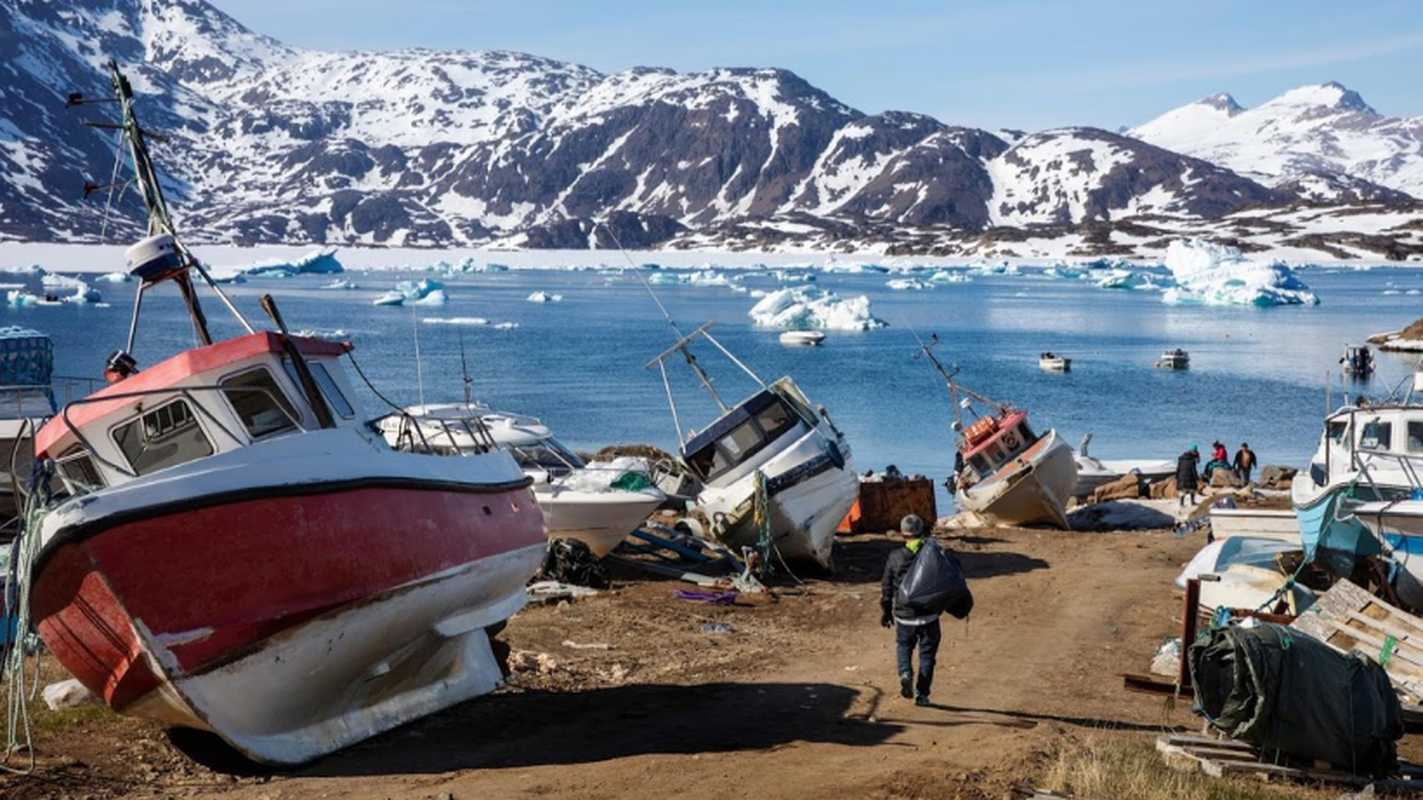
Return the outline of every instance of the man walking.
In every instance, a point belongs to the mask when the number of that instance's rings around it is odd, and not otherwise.
[[[1247,443],[1242,443],[1240,449],[1235,455],[1232,465],[1243,486],[1249,486],[1251,479],[1251,473],[1257,461],[1256,456],[1250,449]]]
[[[897,661],[901,693],[904,698],[913,697],[917,706],[928,706],[937,651],[941,638],[941,628],[938,614],[920,615],[913,610],[897,607],[896,596],[901,583],[925,541],[925,527],[922,519],[911,513],[903,518],[900,525],[901,534],[905,537],[905,546],[890,553],[883,573],[881,602],[882,614],[881,623],[884,628],[896,627]],[[917,644],[919,658],[917,681],[912,667],[912,656]]]

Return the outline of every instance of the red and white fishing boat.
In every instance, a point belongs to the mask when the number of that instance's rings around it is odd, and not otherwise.
[[[1079,477],[1071,447],[1052,429],[1038,435],[1029,425],[1026,412],[969,390],[953,379],[957,371],[946,371],[930,350],[931,344],[921,348],[945,379],[955,411],[954,429],[957,434],[954,483],[955,503],[960,509],[976,514],[985,524],[1023,526],[1045,524],[1067,529],[1066,506]],[[974,407],[976,401],[984,411],[968,425],[964,426],[963,411]]]
[[[62,664],[116,711],[214,732],[251,758],[272,763],[300,763],[496,688],[504,679],[496,634],[525,601],[524,587],[544,552],[543,520],[526,477],[506,451],[452,459],[397,452],[366,425],[340,363],[352,346],[289,335],[269,297],[262,304],[279,330],[255,332],[173,233],[132,107],[129,85],[111,62],[125,133],[150,219],[149,237],[129,250],[129,271],[141,280],[127,349],[109,358],[110,386],[65,408],[36,435],[36,457],[51,461],[68,492],[29,514],[32,559],[28,564],[30,613],[42,638]],[[168,281],[181,289],[203,345],[139,370],[129,356],[145,291]],[[194,291],[193,272],[204,279],[250,333],[214,344]]]

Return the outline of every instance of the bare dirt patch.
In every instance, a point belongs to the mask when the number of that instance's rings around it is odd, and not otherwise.
[[[1150,743],[1162,730],[1195,730],[1199,719],[1159,698],[1122,691],[1121,672],[1143,672],[1164,637],[1177,635],[1180,602],[1170,582],[1204,541],[1200,533],[1178,539],[1168,531],[1085,533],[1008,529],[970,531],[941,540],[960,554],[976,595],[975,611],[967,622],[947,619],[932,707],[920,708],[897,696],[892,633],[879,627],[878,584],[884,558],[898,543],[873,534],[843,538],[837,545],[838,575],[717,607],[673,598],[677,582],[619,581],[612,591],[571,603],[531,606],[511,621],[505,633],[519,666],[515,685],[294,770],[273,771],[237,762],[199,737],[170,735],[154,725],[93,708],[36,713],[38,770],[32,777],[0,777],[0,795],[7,798],[222,797],[245,798],[624,798],[650,796],[828,798],[1001,798],[1012,784],[1041,774],[1060,743],[1082,737]],[[1417,760],[1419,747],[1406,738],[1401,751]],[[46,680],[62,678],[52,663]]]

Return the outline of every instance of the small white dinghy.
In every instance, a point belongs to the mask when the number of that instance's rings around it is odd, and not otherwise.
[[[780,343],[784,345],[801,346],[817,346],[822,344],[826,337],[825,332],[818,330],[790,330],[782,332],[779,336]]]

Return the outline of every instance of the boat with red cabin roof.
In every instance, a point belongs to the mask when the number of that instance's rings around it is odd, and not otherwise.
[[[953,482],[956,504],[961,510],[973,513],[989,525],[1049,525],[1067,529],[1066,506],[1079,478],[1072,448],[1052,429],[1038,435],[1029,425],[1027,412],[973,391],[954,381],[958,369],[946,371],[930,349],[938,338],[920,348],[944,377],[955,411],[956,452]],[[965,428],[964,412],[974,413],[975,404],[983,409]]]
[[[273,763],[300,763],[494,689],[503,682],[506,647],[494,637],[526,601],[525,585],[544,555],[543,519],[527,478],[505,450],[449,459],[393,450],[367,423],[342,366],[353,346],[289,335],[270,296],[261,301],[277,330],[255,330],[175,237],[133,109],[130,86],[111,61],[111,78],[123,112],[122,129],[149,217],[149,236],[128,250],[129,272],[140,280],[127,347],[110,357],[106,376],[112,385],[66,406],[35,435],[37,462],[60,477],[64,490],[54,497],[33,496],[18,557],[29,587],[26,599],[37,631],[59,661],[115,711],[213,732],[252,759]],[[131,356],[145,292],[164,283],[178,286],[202,345],[141,369]],[[195,290],[200,275],[248,332],[214,343]]]

